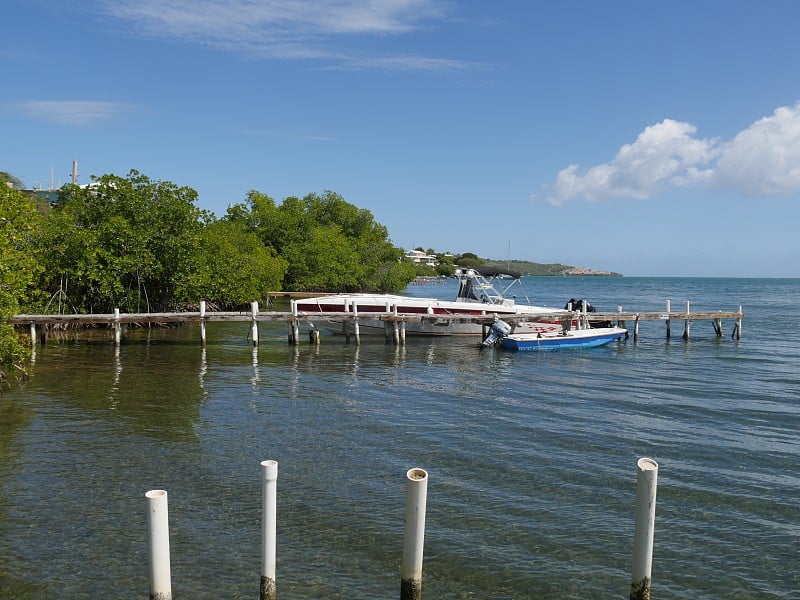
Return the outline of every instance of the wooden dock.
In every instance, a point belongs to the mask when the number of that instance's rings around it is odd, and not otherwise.
[[[115,329],[115,342],[120,343],[125,326],[156,326],[178,324],[199,324],[201,329],[201,343],[205,344],[205,325],[210,322],[250,322],[253,343],[258,345],[258,322],[283,323],[287,326],[289,343],[299,343],[301,321],[309,325],[309,340],[319,342],[319,323],[342,323],[345,331],[354,330],[358,342],[358,322],[368,319],[384,321],[387,341],[405,342],[405,323],[419,323],[432,317],[439,323],[449,320],[469,321],[482,325],[487,329],[496,319],[493,314],[471,316],[457,315],[400,314],[393,312],[361,314],[356,313],[260,311],[257,302],[253,302],[250,311],[205,311],[205,303],[201,302],[201,310],[197,312],[144,313],[74,314],[23,314],[12,317],[9,321],[16,326],[30,328],[32,342],[44,341],[48,330],[97,326],[106,326]],[[590,313],[564,310],[557,313],[506,315],[502,319],[512,325],[527,322],[551,322],[555,320],[581,322],[588,325],[593,322],[612,322],[631,331],[635,341],[639,336],[639,323],[643,321],[665,321],[667,339],[671,337],[672,322],[684,324],[683,339],[689,339],[692,321],[711,321],[716,336],[723,337],[723,320],[734,320],[731,337],[737,340],[741,338],[743,313],[741,305],[737,311],[691,312],[688,301],[683,311],[672,311],[668,300],[666,310],[653,312],[627,311],[619,307],[616,312]],[[349,329],[345,324],[353,324]]]

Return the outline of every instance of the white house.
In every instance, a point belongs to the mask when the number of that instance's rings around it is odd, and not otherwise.
[[[437,256],[433,255],[429,255],[422,251],[416,250],[411,250],[406,252],[405,259],[416,264],[425,264],[432,267],[436,267],[438,264]]]

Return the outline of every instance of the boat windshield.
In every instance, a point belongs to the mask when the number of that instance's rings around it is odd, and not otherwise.
[[[468,269],[464,271],[456,272],[459,279],[459,289],[457,297],[458,301],[500,305],[508,303],[502,294],[497,291],[489,281],[473,269]]]

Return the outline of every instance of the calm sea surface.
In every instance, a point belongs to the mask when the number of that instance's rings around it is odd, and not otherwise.
[[[683,322],[675,322],[668,342],[663,321],[640,324],[640,339],[597,349],[538,354],[476,349],[470,341],[410,339],[404,348],[385,344],[383,338],[347,345],[341,337],[324,336],[320,346],[288,346],[284,327],[261,327],[261,345],[252,349],[246,324],[209,324],[207,348],[200,348],[198,328],[131,331],[121,348],[114,347],[109,331],[55,340],[38,349],[29,382],[0,395],[0,598],[148,598],[145,491],[168,490],[174,598],[259,598],[261,460],[279,462],[277,591],[280,599],[399,598],[406,471],[415,466],[429,471],[423,599],[627,598],[630,586],[637,458],[647,456],[659,463],[653,578],[653,598],[800,598],[800,322],[796,315],[800,279],[527,278],[524,286],[534,303],[560,307],[571,297],[588,299],[600,310],[662,311],[668,298],[674,309],[745,310],[742,340],[731,340],[732,321],[723,322],[726,338],[716,338],[710,322],[693,322],[690,341],[682,340]],[[409,294],[452,297],[454,285],[409,287]]]

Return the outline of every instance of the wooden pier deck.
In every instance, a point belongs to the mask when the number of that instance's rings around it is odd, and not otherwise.
[[[257,343],[257,323],[284,323],[288,329],[289,342],[298,343],[300,322],[308,323],[311,334],[318,333],[317,325],[321,323],[349,323],[354,324],[367,318],[383,321],[386,325],[388,339],[392,326],[398,333],[393,337],[400,343],[405,340],[404,323],[418,323],[432,317],[440,323],[449,319],[461,322],[469,321],[488,327],[496,320],[493,314],[466,316],[462,314],[454,315],[399,314],[394,312],[361,314],[355,313],[329,312],[297,313],[271,310],[258,311],[258,303],[254,302],[250,311],[205,311],[202,303],[200,312],[144,313],[73,314],[22,314],[12,317],[10,322],[18,327],[30,326],[32,340],[36,342],[37,336],[44,336],[49,329],[61,329],[69,327],[106,326],[115,328],[118,342],[124,327],[129,325],[148,326],[195,323],[201,325],[201,341],[205,344],[205,324],[212,322],[248,322],[252,323],[253,341]],[[664,321],[666,326],[666,338],[670,338],[672,322],[684,322],[683,338],[689,339],[691,322],[710,321],[718,338],[723,336],[722,321],[734,320],[731,338],[740,339],[744,314],[740,305],[738,311],[690,312],[688,302],[684,311],[671,311],[667,302],[667,310],[644,312],[619,309],[615,312],[600,312],[585,313],[564,310],[557,313],[506,315],[502,319],[512,325],[527,322],[551,322],[555,319],[591,322],[609,321],[630,329],[635,340],[639,335],[639,323],[643,321]]]

